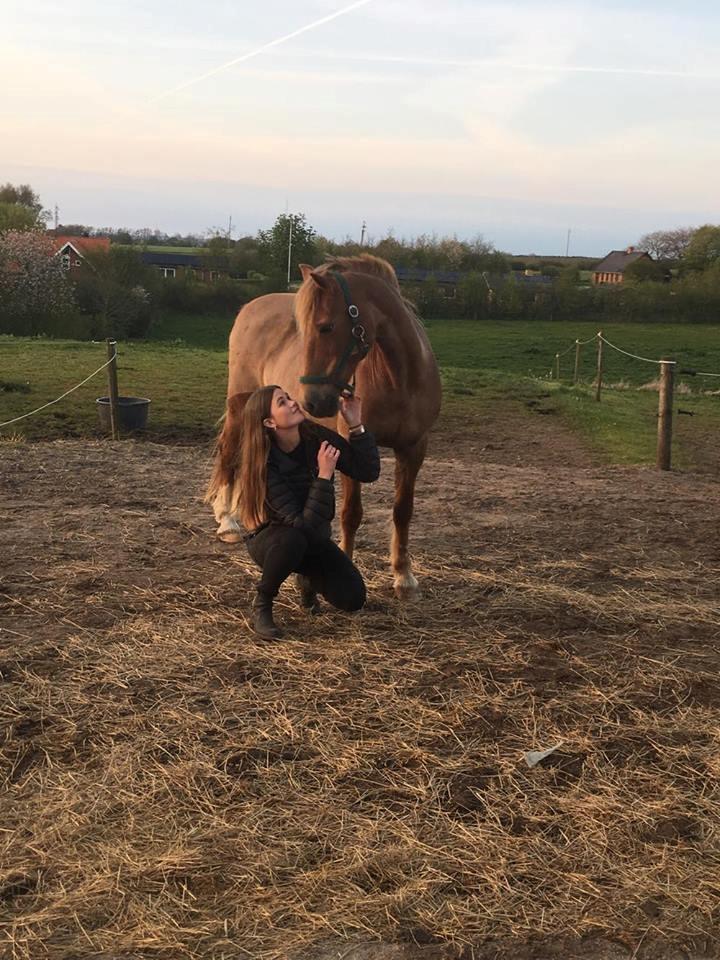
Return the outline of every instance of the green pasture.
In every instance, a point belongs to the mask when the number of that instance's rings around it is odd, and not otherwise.
[[[466,420],[470,428],[475,417],[491,417],[498,407],[513,408],[531,427],[537,414],[550,414],[573,429],[604,461],[622,463],[653,463],[655,454],[657,394],[646,386],[657,377],[657,367],[605,348],[605,389],[601,404],[594,400],[595,344],[583,346],[579,386],[572,386],[575,339],[587,340],[597,332],[594,324],[509,322],[488,323],[431,321],[427,329],[441,367],[445,393],[440,429]],[[152,398],[147,438],[164,442],[210,442],[223,409],[226,377],[226,341],[233,317],[167,317],[156,323],[151,339],[119,344],[119,381],[121,394]],[[105,345],[77,341],[0,337],[0,422],[18,416],[60,395],[105,362]],[[603,332],[609,340],[632,353],[651,358],[669,357],[678,360],[678,368],[720,373],[720,325],[607,324]],[[21,422],[0,429],[0,438],[22,440],[100,435],[94,399],[107,393],[104,372],[60,402]],[[675,433],[674,464],[680,467],[698,467],[696,444],[683,444],[683,435],[718,435],[720,414],[720,378],[702,378],[680,373],[675,405],[694,415],[683,420],[683,431]],[[560,381],[549,377],[556,352],[570,351],[561,359]]]

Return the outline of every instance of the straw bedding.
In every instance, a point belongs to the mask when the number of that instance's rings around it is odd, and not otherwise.
[[[720,913],[720,755],[718,485],[712,478],[657,475],[640,469],[505,466],[441,453],[424,468],[412,545],[424,599],[401,607],[394,599],[385,560],[391,467],[366,495],[367,515],[355,556],[368,579],[370,601],[360,615],[305,615],[290,584],[277,604],[290,638],[272,645],[253,638],[247,620],[254,572],[242,548],[218,544],[200,494],[208,471],[205,451],[153,445],[63,442],[5,448],[1,453],[3,570],[0,699],[4,785],[0,840],[0,955],[15,958],[332,958],[649,957],[714,954]],[[523,754],[558,744],[558,749],[532,769]]]

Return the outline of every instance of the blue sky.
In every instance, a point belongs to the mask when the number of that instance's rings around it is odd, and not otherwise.
[[[488,2],[481,0],[363,0],[347,11],[353,0],[264,1],[210,0],[203,6],[184,0],[61,3],[56,0],[5,0],[0,44],[1,124],[0,180],[31,182],[49,208],[58,203],[61,221],[189,232],[226,226],[231,214],[237,234],[254,233],[286,209],[303,212],[319,231],[333,237],[358,236],[363,219],[371,236],[431,234],[482,235],[508,252],[563,253],[571,229],[570,253],[597,255],[632,242],[648,230],[720,220],[720,124],[717,107],[720,91],[720,4],[694,0],[678,5],[667,0]]]

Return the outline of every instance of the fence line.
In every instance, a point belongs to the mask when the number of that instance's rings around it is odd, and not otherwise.
[[[720,373],[701,372],[690,369],[682,369],[678,372],[683,375],[697,376],[708,377],[720,377]]]
[[[634,360],[658,365],[660,369],[659,374],[658,422],[656,460],[658,469],[668,471],[671,465],[672,417],[672,409],[675,373],[697,376],[720,377],[720,373],[695,371],[691,369],[682,369],[678,371],[677,361],[666,359],[654,359],[632,353],[608,340],[600,329],[595,336],[583,341],[576,339],[573,344],[564,351],[555,353],[554,362],[556,380],[560,381],[560,359],[575,349],[575,365],[573,384],[577,384],[581,345],[597,342],[597,378],[596,401],[601,399],[603,367],[603,344]],[[553,367],[548,373],[548,380],[553,378]]]
[[[623,354],[631,358],[645,362],[657,364],[661,364],[665,363],[677,365],[677,361],[660,359],[649,358],[634,354],[618,346],[611,342],[600,332],[584,341],[576,339],[571,346],[562,352],[556,352],[553,359],[556,361],[566,355],[579,346],[587,345],[589,343],[600,340],[605,344],[618,352]],[[720,378],[720,373],[710,372],[703,372],[684,368],[677,371],[681,375],[708,377],[715,378]],[[552,377],[552,366],[549,372],[549,377]]]
[[[113,363],[117,356],[117,348],[115,348],[112,356],[102,365],[82,381],[68,390],[60,396],[27,413],[4,422],[0,424],[0,428],[7,426],[27,418],[55,404],[82,386],[108,366]]]
[[[607,345],[619,352],[629,357],[646,362],[659,364],[665,362],[675,364],[677,361],[666,360],[658,360],[644,357],[633,354],[617,346],[609,341],[600,333],[598,333],[597,338],[603,341]]]

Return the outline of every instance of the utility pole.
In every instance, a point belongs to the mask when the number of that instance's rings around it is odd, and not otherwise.
[[[232,231],[232,215],[230,215],[229,218],[228,231],[227,235],[228,241],[231,239]]]
[[[362,226],[360,244],[361,247],[364,246],[365,241],[366,223],[363,219]]]
[[[292,216],[288,216],[289,226],[288,252],[287,269],[287,281],[288,289],[290,284],[291,266],[292,235],[292,229],[293,225]]]
[[[57,204],[55,204],[54,209],[54,228],[57,232],[59,221],[59,209]]]
[[[571,234],[571,230],[572,229],[568,228],[567,233],[566,247],[566,251],[565,256],[567,257],[569,256],[570,240]]]

